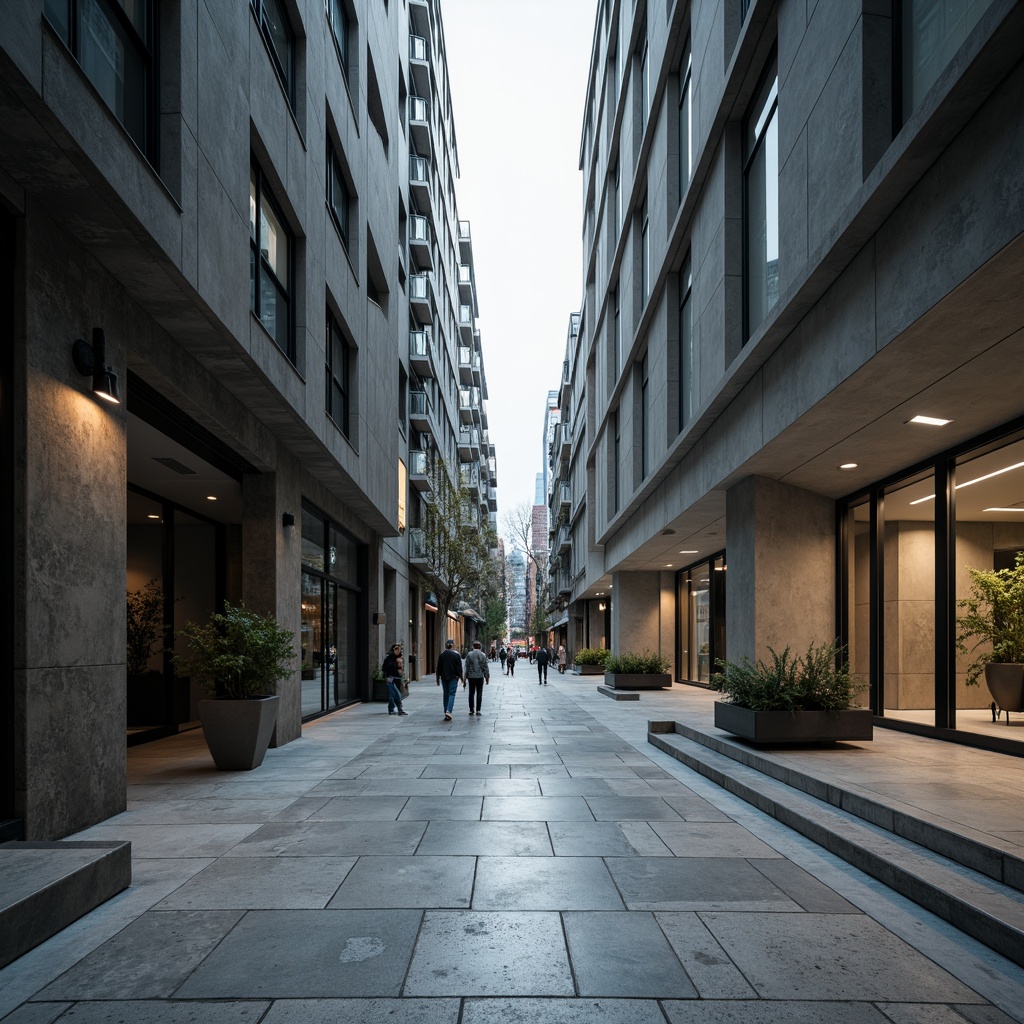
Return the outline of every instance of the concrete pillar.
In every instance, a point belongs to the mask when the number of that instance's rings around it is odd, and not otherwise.
[[[657,572],[634,572],[613,572],[611,643],[610,647],[615,654],[644,651],[657,652],[661,650],[661,574]]]
[[[805,651],[810,643],[820,644],[835,639],[835,513],[832,499],[763,477],[747,477],[727,491],[727,631],[729,660],[766,658],[769,645],[780,653],[788,644],[797,655]]]
[[[243,481],[242,570],[242,599],[247,607],[262,614],[274,614],[280,625],[299,636],[302,603],[299,598],[301,565],[301,492],[297,466],[280,451],[278,472],[247,475]],[[301,687],[299,661],[296,656],[294,673],[278,683],[277,694],[281,698],[277,723],[271,745],[280,746],[301,736]],[[282,517],[287,511],[295,516],[295,526],[282,526]]]

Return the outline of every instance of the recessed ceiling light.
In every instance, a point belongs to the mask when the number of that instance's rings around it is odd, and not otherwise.
[[[952,422],[952,420],[926,416],[922,415],[918,415],[911,418],[907,423],[915,423],[924,425],[939,426],[944,426]]]
[[[664,567],[672,567],[673,565],[673,563],[666,563]]]
[[[148,514],[147,518],[151,520],[157,520],[160,518],[159,514]]]
[[[679,553],[684,555],[689,554],[694,554],[698,553],[698,549],[690,549],[686,550],[681,550]]]
[[[848,462],[839,465],[838,467],[840,470],[847,471],[852,470],[858,468],[858,463]]]
[[[208,501],[216,501],[217,497],[213,495],[208,495],[207,498]]]

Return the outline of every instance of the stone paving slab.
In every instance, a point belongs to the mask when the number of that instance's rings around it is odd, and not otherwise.
[[[422,930],[406,981],[405,994],[415,996],[446,996],[527,995],[574,996],[575,990],[560,915],[556,913],[484,912],[455,913],[429,910],[425,915]]]
[[[437,857],[420,855],[404,857],[369,856],[360,858],[328,905],[330,909],[344,908],[359,909],[388,908],[469,908],[473,891],[476,861],[474,857]]]
[[[622,901],[603,860],[596,857],[554,857],[545,859],[513,857],[481,857],[478,862],[473,904],[474,910],[623,910]]]
[[[665,1019],[656,1001],[636,999],[546,999],[525,998],[521,999],[467,999],[461,1024],[665,1024]]]
[[[325,914],[312,911],[257,911],[249,912],[174,994],[179,999],[283,998],[399,995],[423,915],[420,910],[333,910]]]
[[[460,1005],[459,999],[370,998],[366,999],[292,999],[275,1001],[262,1024],[384,1024],[458,1024]]]

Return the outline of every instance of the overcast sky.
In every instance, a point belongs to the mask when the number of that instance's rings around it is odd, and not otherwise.
[[[471,222],[482,344],[489,396],[488,418],[497,457],[499,532],[504,511],[523,501],[534,502],[535,475],[542,470],[542,437],[547,392],[558,387],[570,313],[579,309],[582,291],[582,180],[578,165],[582,117],[597,0],[441,0],[461,176],[456,188],[460,217]]]

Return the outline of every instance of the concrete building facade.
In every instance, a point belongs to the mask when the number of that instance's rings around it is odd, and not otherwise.
[[[425,635],[426,590],[410,546],[421,510],[420,455],[475,476],[478,519],[494,512],[494,452],[486,436],[482,353],[475,325],[475,285],[468,222],[459,221],[455,199],[458,164],[439,9],[430,0],[301,2],[93,4],[80,0],[15,0],[0,7],[0,353],[0,469],[4,477],[3,545],[0,816],[7,837],[56,839],[124,810],[127,743],[192,726],[198,693],[175,674],[165,646],[186,621],[203,619],[226,599],[271,614],[297,635],[295,672],[283,682],[275,745],[298,738],[304,719],[371,696],[370,674],[392,636],[412,645]],[[129,593],[156,588],[165,632],[126,680],[126,579]],[[103,402],[116,374],[120,405]]]
[[[578,345],[568,345],[561,405],[568,446],[550,492],[569,486],[566,532],[552,547],[571,649],[599,636],[599,604],[606,604],[610,648],[661,651],[678,681],[707,683],[715,663],[841,637],[880,722],[994,744],[987,690],[965,686],[965,665],[955,646],[956,602],[966,594],[966,566],[998,569],[1024,548],[1022,446],[1024,187],[1024,8],[1007,0],[956,3],[766,0],[656,4],[602,0],[598,7],[581,146],[585,288]]]

